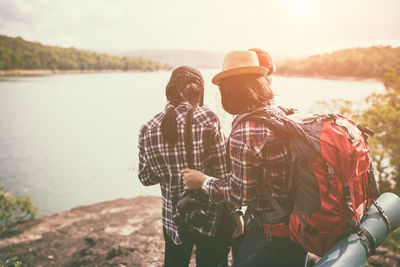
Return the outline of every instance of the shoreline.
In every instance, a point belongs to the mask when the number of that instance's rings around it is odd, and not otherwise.
[[[82,74],[105,73],[111,73],[134,72],[152,72],[161,71],[161,69],[159,70],[134,70],[112,69],[103,69],[97,70],[93,69],[85,70],[57,70],[59,69],[50,70],[42,69],[44,70],[38,69],[29,70],[25,69],[16,69],[14,70],[0,70],[0,77],[13,77],[36,76],[41,76],[61,74]]]
[[[339,80],[346,81],[353,81],[372,82],[382,82],[382,79],[378,78],[364,78],[352,76],[344,76],[324,75],[308,75],[290,74],[276,73],[273,75],[278,76],[297,78],[301,78],[320,79],[332,80],[341,81]]]
[[[56,69],[52,70],[40,69],[35,69],[31,70],[25,69],[17,69],[13,70],[0,70],[0,77],[13,77],[36,76],[41,76],[63,74],[82,74],[105,73],[112,73],[135,72],[146,72],[167,71],[166,69],[152,70],[134,70],[112,69],[103,69],[97,70],[93,69],[87,70],[60,70]],[[382,82],[382,79],[378,78],[365,78],[350,76],[344,76],[322,75],[304,75],[292,74],[276,73],[275,76],[280,76],[292,78],[301,78],[320,79],[350,81],[376,82]]]

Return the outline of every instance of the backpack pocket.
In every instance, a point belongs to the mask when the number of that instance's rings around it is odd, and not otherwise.
[[[346,224],[339,220],[324,218],[320,215],[322,217],[317,220],[328,222],[326,221],[330,221],[324,225],[332,228],[322,227],[313,227],[306,218],[305,218],[300,214],[293,212],[290,217],[289,230],[289,235],[292,240],[299,243],[308,251],[319,256],[321,256],[325,253],[342,237],[341,233],[343,233],[348,228]],[[311,220],[316,221],[315,218]]]

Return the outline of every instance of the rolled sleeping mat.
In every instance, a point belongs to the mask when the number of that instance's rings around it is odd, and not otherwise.
[[[315,266],[360,267],[365,267],[370,252],[374,252],[376,247],[377,247],[383,242],[390,232],[396,230],[400,225],[400,197],[393,193],[387,192],[380,195],[376,202],[377,206],[371,205],[366,218],[360,225],[364,229],[367,231],[368,238],[360,232],[352,234],[342,239],[335,244],[333,248],[324,255]],[[373,238],[370,242],[364,242],[367,240]],[[384,215],[380,215],[382,211]]]

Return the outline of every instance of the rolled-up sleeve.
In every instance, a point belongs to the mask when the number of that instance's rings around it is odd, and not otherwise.
[[[212,177],[208,179],[205,187],[210,195],[210,199],[215,202],[226,201],[236,205],[247,205],[253,201],[256,196],[257,184],[256,173],[257,169],[255,165],[256,161],[256,158],[252,149],[239,137],[232,136],[230,142],[230,150],[232,169],[228,176],[228,181]]]

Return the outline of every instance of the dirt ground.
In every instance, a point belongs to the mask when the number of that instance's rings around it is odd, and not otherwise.
[[[23,266],[115,266],[121,267],[128,266],[163,266],[164,248],[161,220],[161,198],[148,196],[129,199],[119,199],[87,206],[78,207],[71,210],[19,224],[5,232],[0,232],[0,259],[4,260],[16,256],[23,262]],[[377,253],[369,258],[367,266],[400,266],[400,254],[385,248],[378,248]],[[191,266],[195,266],[193,256]],[[313,266],[313,259],[308,266]]]

